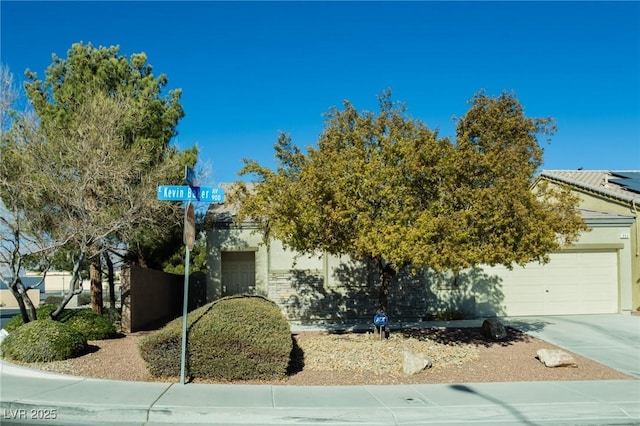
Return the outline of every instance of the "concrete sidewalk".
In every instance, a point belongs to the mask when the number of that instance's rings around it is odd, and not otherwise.
[[[230,425],[315,425],[319,424],[406,425],[440,424],[523,425],[640,424],[640,380],[453,384],[424,385],[308,387],[297,386],[176,384],[96,380],[36,371],[0,361],[0,421],[3,425],[26,424],[68,425],[76,424],[131,425],[205,424]],[[590,319],[566,317],[511,318],[503,322],[532,333],[545,333],[566,344],[572,344],[568,337],[575,338],[597,356],[607,358],[607,354],[628,354],[632,363],[636,352],[640,330],[635,330],[636,322],[627,315],[613,318]],[[613,343],[602,335],[616,335],[615,341],[622,346],[619,351],[611,351]],[[463,323],[429,324],[427,326],[477,326],[472,322]],[[610,358],[616,363],[617,355]]]
[[[501,383],[380,386],[301,387],[293,386],[174,384],[96,380],[50,374],[40,375],[3,363],[1,396],[2,424],[97,424],[101,422],[144,425],[175,424],[311,425],[325,423],[336,425],[357,424],[368,425],[483,424],[536,425],[563,424],[636,424],[640,422],[640,380],[606,381]]]

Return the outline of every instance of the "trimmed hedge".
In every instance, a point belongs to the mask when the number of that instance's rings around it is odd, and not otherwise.
[[[87,340],[101,340],[117,337],[117,331],[113,322],[113,314],[106,316],[101,316],[88,309],[64,309],[58,317],[57,322],[64,323],[74,330],[83,334]],[[35,309],[37,320],[49,319],[50,314],[55,311],[57,307],[53,305],[43,305]],[[5,324],[4,328],[10,333],[24,325],[21,315],[16,315]]]
[[[77,305],[80,306],[89,305],[91,302],[91,296],[90,292],[83,292],[77,295]]]
[[[242,295],[224,298],[204,306],[189,313],[187,318],[188,336],[188,373],[191,377],[227,380],[274,379],[285,377],[293,346],[289,324],[276,304],[263,297]],[[157,376],[178,376],[180,372],[182,318],[178,318],[159,330],[150,334],[141,340],[140,345],[141,356],[147,361],[151,373]]]
[[[63,299],[63,297],[61,296],[47,296],[44,301],[44,304],[51,305],[56,305],[60,303]]]
[[[24,362],[47,362],[67,359],[80,355],[87,347],[86,338],[80,333],[60,322],[49,319],[42,319],[27,323],[17,328],[4,339],[0,348],[3,357]]]
[[[117,334],[116,328],[112,322],[108,317],[99,315],[94,312],[90,309],[80,309],[76,310],[72,310],[73,314],[61,321],[74,330],[83,334],[87,340],[101,340],[115,337]]]
[[[51,313],[55,311],[56,307],[55,305],[42,305],[36,308],[36,319],[48,319]],[[4,327],[6,331],[11,332],[15,330],[24,324],[22,318],[20,314],[14,316],[5,323]],[[61,313],[60,318],[69,314],[68,310],[65,310]]]

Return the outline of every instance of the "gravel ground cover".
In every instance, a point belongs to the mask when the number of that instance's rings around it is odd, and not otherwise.
[[[632,377],[585,358],[573,354],[578,367],[547,368],[536,359],[536,351],[542,348],[559,349],[553,345],[512,329],[508,329],[509,337],[503,342],[492,342],[484,339],[479,328],[441,329],[429,329],[393,331],[387,340],[370,333],[355,333],[301,332],[294,335],[296,344],[288,378],[276,381],[244,382],[283,385],[339,385],[494,382],[519,381],[595,380],[632,379]],[[31,367],[60,373],[97,378],[119,380],[177,382],[179,378],[159,378],[151,376],[138,350],[138,341],[146,333],[138,332],[114,340],[91,341],[89,351],[80,357],[56,362],[26,364]],[[427,354],[433,362],[433,367],[415,375],[406,375],[401,368],[404,349]],[[194,379],[194,383],[214,383],[210,381]]]

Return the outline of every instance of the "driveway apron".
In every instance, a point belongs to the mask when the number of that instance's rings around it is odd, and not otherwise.
[[[640,316],[635,316],[619,314],[604,314],[602,315],[578,315],[527,317],[507,317],[502,319],[505,324],[584,357],[588,358],[630,375],[640,378]]]

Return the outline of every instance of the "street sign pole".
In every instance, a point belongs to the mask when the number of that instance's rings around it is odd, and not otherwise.
[[[189,276],[190,251],[188,247],[185,247],[185,263],[184,286],[183,318],[182,325],[182,336],[181,359],[181,365],[180,384],[185,385],[186,354],[187,334],[188,294]]]
[[[185,246],[185,262],[183,304],[182,336],[181,357],[181,363],[180,384],[185,385],[186,356],[187,340],[187,325],[188,303],[189,278],[190,252],[193,248],[195,240],[195,213],[193,204],[189,201],[185,210],[184,231],[183,238]]]
[[[193,248],[195,239],[195,216],[194,207],[191,201],[218,203],[224,203],[225,199],[223,188],[200,187],[196,186],[195,173],[192,169],[185,167],[185,176],[188,186],[159,185],[157,189],[157,199],[163,201],[186,201],[185,218],[183,239],[185,246],[185,260],[183,314],[182,330],[181,363],[180,384],[185,385],[187,337],[188,291],[189,289],[189,274],[190,252]]]

